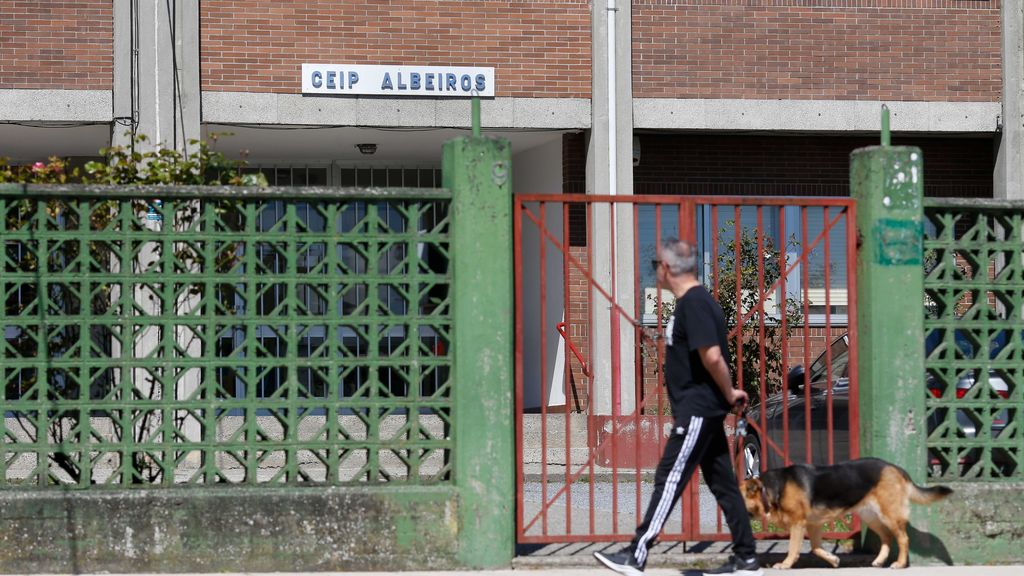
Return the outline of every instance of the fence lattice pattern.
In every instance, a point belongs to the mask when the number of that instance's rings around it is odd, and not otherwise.
[[[451,351],[448,191],[432,189],[301,189],[240,192],[216,188],[160,190],[161,203],[137,190],[100,189],[65,196],[55,187],[0,187],[3,234],[0,323],[0,363],[4,416],[0,423],[0,487],[9,488],[241,483],[254,484],[446,483],[450,481]]]
[[[1021,382],[1024,375],[1024,236],[1024,209],[1002,202],[930,200],[925,205],[926,224],[925,239],[926,344],[928,444],[930,476],[950,479],[995,480],[1024,476],[1024,421],[1021,414],[1024,398]]]

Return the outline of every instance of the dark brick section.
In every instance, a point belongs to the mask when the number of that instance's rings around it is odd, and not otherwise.
[[[36,0],[0,0],[0,89],[58,89],[111,90],[113,83],[113,10],[111,0],[85,0],[73,2]]]
[[[633,4],[633,88],[637,98],[713,98],[996,102],[1001,96],[1000,13],[999,2],[916,0],[864,0],[811,2],[804,0],[635,0]]]
[[[664,135],[640,134],[642,153],[641,165],[634,168],[634,194],[738,195],[751,196],[847,196],[849,192],[849,155],[855,149],[879,144],[876,137],[707,135]],[[925,196],[991,197],[993,192],[994,144],[991,138],[941,137],[928,138],[893,136],[892,145],[920,146],[924,157]]]
[[[657,134],[638,134],[643,152],[640,165],[634,168],[634,194],[737,195],[748,196],[849,196],[849,156],[854,149],[878,144],[878,137],[707,135]],[[992,173],[994,169],[996,144],[991,137],[910,137],[894,136],[892,145],[920,146],[924,155],[925,195],[931,197],[991,198],[993,193]],[[582,133],[563,136],[563,192],[582,193],[586,191],[586,143]],[[585,246],[587,238],[586,213],[584,209],[570,208],[570,245]]]
[[[590,8],[586,0],[519,0],[515,1],[469,0],[325,0],[319,1],[209,0],[201,3],[201,65],[203,90],[297,93],[301,90],[300,72],[302,63],[389,64],[436,66],[494,66],[497,96],[589,98],[591,79]]]
[[[583,132],[565,133],[562,138],[563,160],[563,193],[586,193],[586,136]]]
[[[586,193],[586,139],[584,133],[571,133],[563,135],[563,193],[570,194],[581,194]],[[574,203],[569,206],[569,246],[586,246],[588,235],[586,224],[586,205],[581,203]]]

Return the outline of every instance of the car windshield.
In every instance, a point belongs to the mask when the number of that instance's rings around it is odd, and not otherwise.
[[[832,379],[847,377],[848,357],[848,345],[845,336],[833,342],[830,348],[831,356],[831,361]],[[811,364],[810,377],[810,382],[815,383],[827,380],[828,360],[828,353],[823,353]]]

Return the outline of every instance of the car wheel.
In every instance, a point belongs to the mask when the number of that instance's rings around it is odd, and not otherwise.
[[[761,473],[761,459],[760,444],[758,438],[752,434],[745,437],[743,447],[743,455],[745,478],[759,477]]]

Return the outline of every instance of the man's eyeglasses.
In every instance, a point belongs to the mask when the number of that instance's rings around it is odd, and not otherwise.
[[[658,259],[654,259],[652,260],[651,261],[652,269],[657,272],[658,267],[659,267],[662,261]]]

